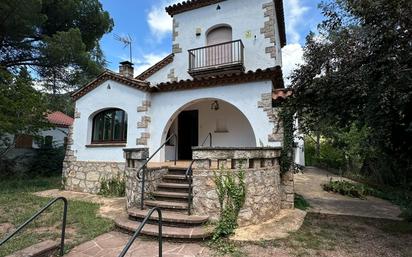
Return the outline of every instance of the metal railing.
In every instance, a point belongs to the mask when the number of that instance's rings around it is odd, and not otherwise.
[[[173,135],[169,136],[163,144],[147,159],[139,169],[137,172],[137,178],[142,180],[141,187],[141,196],[140,207],[142,211],[144,208],[145,182],[145,174],[147,170],[147,165],[152,158],[168,143],[169,143],[172,138],[175,138],[174,151],[174,165],[176,165],[177,159],[177,150],[178,138],[176,134],[171,134]],[[140,173],[142,173],[142,176],[140,176]]]
[[[185,173],[185,179],[188,180],[189,184],[188,201],[188,213],[189,217],[191,215],[191,211],[193,200],[193,190],[192,186],[193,180],[192,175],[193,177],[193,171],[192,167],[194,163],[195,160],[192,160],[188,168]],[[210,140],[209,141],[209,146],[212,147],[212,133],[208,133],[207,137],[204,140],[201,145],[203,147],[209,137]]]
[[[149,220],[154,211],[157,211],[158,215],[158,231],[159,253],[159,257],[162,257],[162,213],[160,208],[159,207],[155,207],[150,210],[131,238],[130,238],[128,242],[118,257],[124,257],[131,246],[140,234],[143,228]]]
[[[65,234],[67,215],[67,211],[68,203],[66,198],[64,197],[57,197],[49,202],[48,204],[41,209],[25,222],[21,225],[13,232],[0,242],[0,246],[7,242],[10,239],[14,236],[25,227],[56,202],[60,200],[62,200],[64,204],[63,214],[62,227],[60,245],[60,256],[63,256],[64,252],[64,248]]]
[[[241,40],[232,41],[203,47],[188,50],[189,54],[189,72],[206,69],[239,64],[243,66],[244,62],[244,46]]]

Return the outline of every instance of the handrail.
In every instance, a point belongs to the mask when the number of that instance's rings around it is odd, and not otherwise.
[[[192,197],[193,192],[192,187],[192,179],[193,171],[192,167],[194,163],[195,160],[192,160],[188,168],[185,173],[185,179],[188,180],[189,180],[189,187],[188,206],[188,214],[190,217],[191,213]],[[209,140],[210,138],[209,145],[211,148],[212,146],[212,134],[210,131],[203,141],[201,145],[203,147],[209,137]],[[190,175],[190,179],[189,177]]]
[[[144,202],[143,204],[144,199],[145,177],[145,173],[147,166],[147,165],[150,161],[172,138],[175,138],[174,153],[174,165],[176,165],[177,159],[177,150],[178,138],[176,134],[171,134],[173,135],[169,136],[163,144],[147,159],[139,169],[137,172],[137,177],[138,179],[142,179],[141,196],[140,206],[142,211],[144,208]],[[140,172],[142,172],[142,177],[140,177]]]
[[[208,46],[200,47],[187,50],[190,52],[197,50],[211,48],[222,45],[230,44],[240,42],[241,46],[244,47],[243,43],[241,39],[239,39],[237,40],[229,41],[221,43],[210,45],[206,45]]]
[[[68,200],[64,197],[58,197],[52,200],[45,206],[36,213],[29,219],[21,225],[13,232],[0,242],[0,246],[7,242],[10,239],[35,219],[47,209],[51,206],[56,202],[60,200],[62,200],[64,204],[63,214],[62,227],[61,237],[60,244],[60,256],[63,256],[64,252],[65,229],[66,227]]]
[[[118,257],[124,257],[129,249],[136,239],[140,234],[143,228],[146,224],[151,216],[154,212],[155,211],[157,211],[158,215],[158,231],[159,251],[159,257],[162,257],[162,212],[160,208],[158,207],[153,207],[148,213],[133,235],[129,240],[125,247],[122,251]]]

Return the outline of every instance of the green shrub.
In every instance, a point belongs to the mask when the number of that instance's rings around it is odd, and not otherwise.
[[[113,177],[109,179],[104,178],[100,181],[101,185],[100,192],[99,190],[99,195],[101,195],[111,197],[124,197],[126,188],[125,181],[119,174],[117,177]]]
[[[237,226],[237,220],[239,213],[245,202],[246,195],[245,174],[243,170],[237,172],[233,171],[226,171],[222,170],[219,172],[214,172],[214,180],[216,187],[216,192],[218,196],[220,207],[220,217],[214,232],[213,239],[214,241],[219,239],[219,238],[227,236],[233,233]]]
[[[331,179],[329,183],[322,186],[325,191],[338,193],[343,195],[357,198],[364,199],[369,195],[376,195],[376,193],[374,189],[370,187],[363,184],[357,183],[353,183],[348,181],[342,180],[338,181],[334,181]]]
[[[299,195],[300,194],[295,194],[294,197],[294,204],[295,208],[302,210],[305,210],[309,208],[310,206],[310,205],[303,196]]]
[[[36,151],[36,156],[29,172],[30,175],[41,176],[50,176],[61,175],[64,157],[65,157],[65,148],[63,147],[54,148],[50,147],[42,147]]]

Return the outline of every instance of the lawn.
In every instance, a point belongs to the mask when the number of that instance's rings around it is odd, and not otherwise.
[[[269,257],[273,256],[282,257],[315,257],[319,256],[328,257],[375,257],[379,256],[392,257],[412,257],[412,223],[408,223],[403,221],[395,221],[347,216],[331,215],[308,213],[305,219],[303,226],[296,232],[291,234],[288,238],[279,240],[267,241],[263,241],[255,243],[237,243],[235,254],[225,256],[250,256]]]
[[[52,198],[45,198],[32,195],[32,192],[56,188],[60,188],[60,177],[53,177],[49,178],[40,178],[21,180],[0,180],[0,225],[12,225],[16,227],[32,216],[35,212],[46,204]],[[66,233],[66,251],[79,243],[89,240],[105,232],[112,230],[114,223],[110,220],[96,216],[100,205],[79,201],[75,201],[69,200]],[[33,224],[28,226],[16,236],[4,244],[0,249],[0,257],[5,256],[15,251],[47,239],[59,240],[60,236],[63,208],[63,204],[60,202],[40,216]],[[0,230],[0,238],[4,238],[6,234]]]

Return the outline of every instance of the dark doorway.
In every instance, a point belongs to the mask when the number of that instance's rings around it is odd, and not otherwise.
[[[198,110],[194,110],[192,111],[184,111],[179,114],[178,119],[178,160],[192,160],[192,146],[198,146]]]

